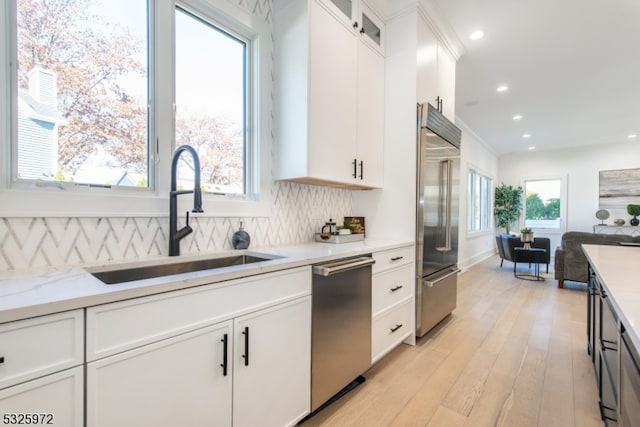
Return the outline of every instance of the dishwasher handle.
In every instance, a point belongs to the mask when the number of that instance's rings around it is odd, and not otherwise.
[[[352,259],[342,260],[334,262],[313,266],[312,269],[314,275],[328,276],[372,265],[376,261],[371,257],[361,257]]]

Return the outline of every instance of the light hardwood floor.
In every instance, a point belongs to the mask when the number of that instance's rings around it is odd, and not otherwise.
[[[430,427],[481,426],[495,426],[586,427],[603,425],[599,416],[596,384],[591,360],[586,351],[586,285],[566,283],[564,289],[558,289],[551,266],[545,282],[532,282],[513,278],[512,263],[505,261],[503,269],[499,267],[499,258],[493,257],[459,275],[458,305],[454,313],[418,342],[415,347],[402,345],[365,373],[366,382],[305,422],[302,427],[323,426],[426,426]]]

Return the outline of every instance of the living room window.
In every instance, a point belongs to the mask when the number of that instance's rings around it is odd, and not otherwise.
[[[525,197],[524,222],[524,226],[533,229],[542,229],[548,231],[562,231],[566,197],[565,180],[561,177],[552,177],[548,178],[530,178],[524,179],[523,186]]]
[[[492,218],[492,189],[493,183],[492,179],[472,169],[469,169],[468,180],[468,231],[475,232],[488,230],[493,227]]]

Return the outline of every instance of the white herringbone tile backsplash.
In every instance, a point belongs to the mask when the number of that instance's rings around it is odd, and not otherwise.
[[[42,217],[38,218],[0,218],[0,271],[50,266],[79,265],[87,263],[131,260],[149,256],[168,255],[168,217],[153,217],[55,218]],[[351,215],[351,191],[317,186],[280,182],[273,185],[273,205],[270,217],[216,218],[194,216],[190,222],[194,232],[181,241],[181,254],[232,249],[231,238],[242,219],[245,229],[251,236],[251,247],[291,244],[309,242],[327,219],[333,218],[339,221],[346,215]],[[313,220],[314,216],[322,220]]]

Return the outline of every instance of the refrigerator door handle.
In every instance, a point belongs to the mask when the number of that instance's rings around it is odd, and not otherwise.
[[[441,172],[442,170],[441,178],[442,180],[441,185],[445,192],[442,202],[443,204],[443,215],[444,221],[442,225],[443,246],[439,247],[436,247],[436,250],[442,252],[449,252],[452,250],[451,245],[451,226],[452,228],[451,219],[451,203],[452,179],[453,161],[450,159],[441,161]]]
[[[423,280],[423,285],[429,287],[433,287],[452,276],[457,274],[462,270],[456,269],[458,268],[453,268],[451,272],[443,276],[438,278],[438,279],[433,281]]]

